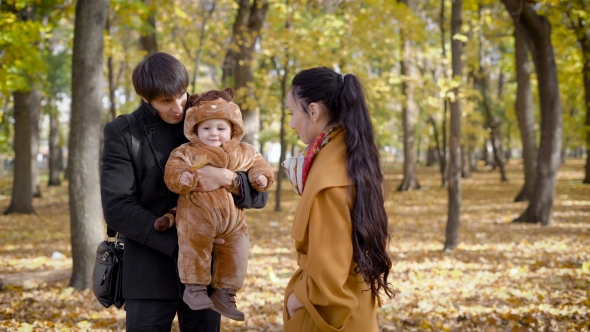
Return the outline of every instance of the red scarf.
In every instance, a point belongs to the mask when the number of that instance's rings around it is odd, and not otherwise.
[[[302,153],[304,157],[304,161],[302,175],[302,183],[301,194],[305,186],[306,180],[312,164],[315,158],[322,148],[332,140],[334,135],[333,134],[337,132],[340,127],[338,126],[334,126],[326,129],[321,133],[306,147]]]

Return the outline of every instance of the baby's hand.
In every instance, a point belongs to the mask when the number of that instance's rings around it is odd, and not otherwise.
[[[192,173],[186,171],[182,173],[179,180],[181,185],[187,186],[191,185],[191,184],[193,180],[194,176]]]
[[[258,186],[258,187],[262,189],[266,187],[268,183],[268,179],[264,175],[260,175],[256,177],[255,181]]]

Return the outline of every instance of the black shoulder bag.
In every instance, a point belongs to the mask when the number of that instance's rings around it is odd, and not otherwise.
[[[107,240],[100,242],[97,248],[95,264],[93,272],[93,292],[98,301],[107,308],[114,304],[117,308],[121,308],[125,302],[125,300],[122,295],[122,280],[123,260],[124,236],[107,227]],[[131,140],[131,144],[130,148],[133,167],[136,175],[136,185],[138,188],[141,178],[141,168],[139,163],[140,143],[139,127],[134,117],[130,114],[124,114],[123,117],[125,117],[129,124]]]

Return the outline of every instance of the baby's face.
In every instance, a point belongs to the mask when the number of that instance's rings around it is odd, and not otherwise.
[[[200,141],[206,145],[214,147],[218,147],[231,139],[232,130],[232,126],[229,120],[222,119],[210,119],[199,123],[197,127],[197,135]]]

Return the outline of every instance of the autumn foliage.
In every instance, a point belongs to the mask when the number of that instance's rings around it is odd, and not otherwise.
[[[511,160],[506,166],[511,183],[500,183],[497,173],[486,170],[474,173],[472,178],[462,180],[463,201],[458,249],[451,253],[442,253],[447,207],[446,191],[441,185],[437,167],[417,167],[422,190],[409,192],[395,192],[402,178],[400,164],[384,165],[387,206],[392,237],[391,252],[394,258],[391,281],[398,293],[392,301],[385,299],[377,317],[382,331],[588,331],[590,324],[590,187],[581,183],[584,173],[582,159],[574,159],[561,166],[558,176],[552,226],[510,223],[525,207],[526,203],[514,203],[513,198],[522,185],[522,166],[519,160]],[[78,292],[69,287],[67,277],[71,264],[67,184],[60,187],[43,187],[44,197],[33,201],[38,215],[16,215],[0,216],[0,276],[4,283],[0,296],[0,331],[95,331],[125,330],[125,311],[114,308],[104,309],[94,298],[90,290]],[[246,313],[246,322],[222,320],[223,331],[282,331],[282,293],[296,265],[290,231],[297,198],[285,183],[282,212],[274,212],[272,206],[247,212],[250,234],[249,268],[245,286],[238,296],[238,307]],[[0,211],[10,203],[11,179],[6,177],[0,180]],[[39,275],[53,271],[55,282],[39,282]]]

